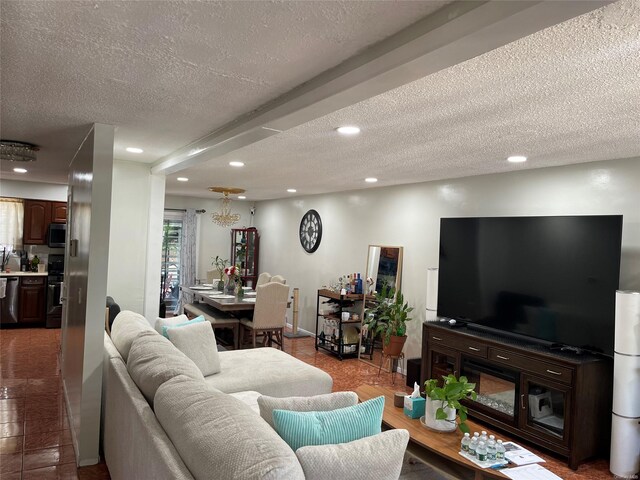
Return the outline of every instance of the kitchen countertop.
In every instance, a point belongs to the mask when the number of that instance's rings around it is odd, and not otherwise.
[[[48,272],[29,272],[15,271],[15,273],[12,269],[11,273],[4,272],[0,272],[0,277],[27,276],[48,276]]]

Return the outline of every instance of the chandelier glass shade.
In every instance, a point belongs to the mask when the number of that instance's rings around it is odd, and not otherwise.
[[[209,187],[210,191],[223,194],[220,211],[212,213],[212,218],[213,222],[223,227],[227,227],[233,225],[239,221],[241,217],[241,215],[237,213],[232,213],[231,208],[231,200],[229,197],[230,194],[237,194],[244,193],[245,190],[237,188],[227,187]]]
[[[36,146],[28,143],[5,140],[0,140],[0,159],[15,162],[30,162],[36,160],[36,152],[40,149]]]

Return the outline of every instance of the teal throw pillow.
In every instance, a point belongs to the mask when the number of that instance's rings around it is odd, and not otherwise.
[[[199,323],[204,322],[206,321],[204,317],[201,315],[197,317],[196,317],[190,321],[173,325],[162,326],[162,335],[168,339],[168,335],[167,330],[171,328],[177,328],[182,327],[187,325],[191,325],[195,323]]]
[[[329,411],[309,412],[299,412],[277,409],[273,410],[273,420],[276,431],[294,451],[303,446],[346,443],[380,433],[385,398],[381,396],[356,405]]]

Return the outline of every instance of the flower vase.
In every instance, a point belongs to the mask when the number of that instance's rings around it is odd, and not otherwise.
[[[236,283],[232,279],[228,279],[226,286],[226,293],[229,294],[235,294]]]
[[[244,289],[242,288],[242,284],[241,282],[237,282],[236,284],[235,291],[236,296],[238,299],[242,299],[244,295]]]
[[[217,284],[217,290],[220,292],[224,292],[224,289],[225,283],[223,279],[224,278],[220,278]]]

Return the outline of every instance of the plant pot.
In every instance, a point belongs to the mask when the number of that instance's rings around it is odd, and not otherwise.
[[[406,334],[405,336],[391,336],[388,343],[383,343],[383,354],[387,356],[396,357],[400,355],[402,351],[407,338]]]
[[[424,421],[424,425],[434,430],[442,432],[453,432],[457,429],[456,418],[457,410],[446,406],[444,409],[447,416],[447,420],[440,420],[436,419],[436,413],[438,409],[443,406],[442,401],[437,400],[433,400],[427,396],[426,400]]]

